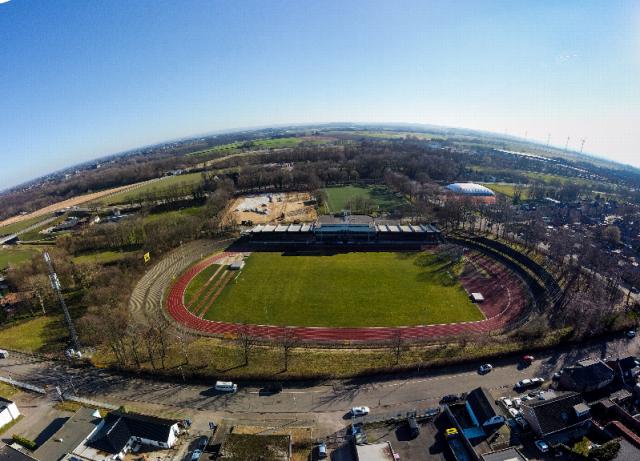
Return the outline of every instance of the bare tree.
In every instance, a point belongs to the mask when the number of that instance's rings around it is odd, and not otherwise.
[[[396,329],[393,334],[390,344],[394,354],[395,360],[395,364],[398,365],[400,361],[402,351],[404,348],[405,341],[402,334],[402,330]]]
[[[236,340],[242,351],[244,360],[244,364],[245,366],[249,364],[249,359],[250,353],[258,343],[258,338],[252,331],[251,327],[245,324],[242,324],[237,328],[236,333]]]
[[[284,365],[284,371],[288,370],[289,361],[291,350],[296,347],[301,343],[301,339],[293,328],[288,327],[284,327],[281,334],[278,339],[279,344],[282,349],[283,353]]]

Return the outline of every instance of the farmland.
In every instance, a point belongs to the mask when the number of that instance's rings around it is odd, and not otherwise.
[[[469,300],[464,290],[448,266],[429,253],[359,253],[290,256],[277,253],[253,253],[246,262],[245,268],[237,274],[230,271],[216,278],[224,280],[207,291],[218,291],[219,286],[226,285],[215,301],[200,307],[205,319],[262,324],[308,326],[388,326],[432,324],[479,320],[484,316]],[[217,268],[211,270],[187,287],[187,297],[191,298],[215,272]]]
[[[352,203],[359,197],[363,198],[372,203],[374,207],[381,211],[386,211],[400,206],[407,205],[408,202],[403,198],[398,197],[392,193],[384,186],[366,186],[348,185],[350,186],[332,187],[323,189],[326,195],[326,205],[329,212],[334,213],[344,209],[348,209],[350,202]]]

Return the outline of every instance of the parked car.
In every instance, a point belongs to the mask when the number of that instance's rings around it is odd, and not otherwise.
[[[356,406],[351,409],[351,412],[352,416],[363,416],[369,414],[370,410],[369,407],[365,406]]]
[[[320,459],[326,459],[327,457],[327,448],[325,442],[320,442],[317,446],[317,458]]]
[[[542,453],[546,453],[548,452],[550,448],[548,444],[543,440],[538,440],[534,442],[534,443],[537,449]]]
[[[202,455],[202,451],[199,449],[195,449],[191,457],[191,461],[198,461]]]
[[[562,374],[561,370],[560,372],[553,373],[552,380],[554,381],[558,381],[560,378]]]
[[[458,401],[459,399],[457,395],[453,394],[448,394],[446,395],[445,395],[441,398],[440,403],[453,403]]]
[[[537,386],[543,384],[545,380],[543,378],[539,377],[535,377],[531,379],[532,385]]]
[[[216,391],[227,392],[234,392],[234,394],[237,390],[237,384],[231,382],[221,381],[217,381],[215,385],[215,389]]]
[[[506,397],[504,397],[501,399],[505,407],[509,408],[513,406],[513,401],[510,399]]]
[[[525,355],[521,357],[521,362],[525,364],[525,365],[529,365],[535,360],[534,356],[530,355]]]
[[[487,363],[480,366],[478,371],[479,371],[480,374],[484,374],[488,373],[493,369],[492,365]]]
[[[527,378],[517,382],[515,386],[516,389],[521,390],[525,389],[532,386],[532,380]]]
[[[636,334],[636,331],[634,330],[630,330],[626,332],[626,336],[629,338],[635,338]]]
[[[513,406],[517,408],[519,408],[520,407],[522,403],[522,399],[520,398],[514,398],[513,401]]]
[[[515,418],[521,415],[521,413],[518,409],[514,408],[509,408],[508,411],[511,416]]]

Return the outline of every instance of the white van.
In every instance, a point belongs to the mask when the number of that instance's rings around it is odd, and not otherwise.
[[[215,385],[215,390],[225,392],[236,392],[237,390],[237,384],[230,382],[221,381],[217,381]]]

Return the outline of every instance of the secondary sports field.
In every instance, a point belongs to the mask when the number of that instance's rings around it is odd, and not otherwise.
[[[278,253],[253,253],[246,261],[245,267],[238,273],[217,267],[212,267],[192,280],[185,293],[185,302],[190,310],[203,318],[228,322],[275,325],[308,326],[364,327],[379,326],[423,325],[481,320],[484,316],[475,305],[470,302],[463,288],[444,262],[438,261],[434,255],[426,253],[390,253],[356,252],[322,256],[318,255],[289,256]]]
[[[391,192],[384,186],[361,186],[349,185],[351,186],[331,187],[323,189],[326,195],[326,202],[328,208],[327,212],[334,213],[349,208],[349,204],[354,202],[357,197],[361,197],[368,200],[381,211],[385,211],[409,204],[404,198],[398,197]]]

